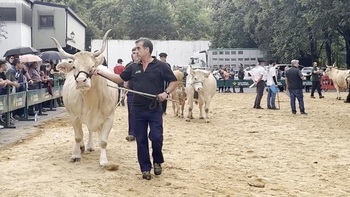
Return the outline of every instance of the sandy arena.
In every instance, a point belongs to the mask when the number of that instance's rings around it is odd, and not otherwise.
[[[279,94],[281,110],[252,110],[255,93],[233,94],[216,94],[212,102],[210,112],[211,123],[207,124],[198,119],[198,106],[194,110],[195,119],[188,123],[183,119],[174,117],[170,103],[168,103],[168,113],[164,118],[164,150],[165,162],[163,166],[163,174],[158,177],[153,176],[151,181],[142,180],[136,156],[136,142],[126,142],[127,128],[127,107],[118,107],[113,128],[110,135],[107,150],[109,162],[119,164],[119,171],[108,171],[98,166],[99,152],[96,134],[95,137],[96,151],[91,153],[85,152],[80,163],[69,163],[74,141],[73,130],[65,116],[42,124],[35,136],[0,151],[0,196],[9,197],[59,197],[150,196],[194,197],[211,196],[294,196],[298,197],[303,196],[350,196],[350,144],[349,113],[350,105],[337,100],[335,92],[325,92],[325,99],[310,99],[309,94],[304,94],[307,116],[291,114],[288,97],[284,93]],[[266,108],[266,91],[261,106]]]

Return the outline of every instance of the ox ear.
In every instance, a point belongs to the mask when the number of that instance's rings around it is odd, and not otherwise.
[[[211,73],[210,72],[206,72],[204,75],[205,78],[208,78]]]
[[[56,67],[57,70],[61,72],[66,73],[67,73],[74,69],[72,61],[68,61],[70,62],[63,62],[59,63]]]

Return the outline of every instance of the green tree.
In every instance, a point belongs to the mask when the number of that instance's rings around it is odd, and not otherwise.
[[[250,36],[250,34],[244,30],[244,17],[245,13],[241,12],[231,0],[215,0],[211,5],[212,11],[213,9],[212,16],[212,35],[213,33],[212,40],[212,48],[256,48],[257,46],[256,44]]]

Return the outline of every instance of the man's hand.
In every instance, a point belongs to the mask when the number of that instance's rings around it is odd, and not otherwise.
[[[20,87],[20,84],[16,81],[14,81],[13,84],[13,86],[17,87],[16,88]]]
[[[93,67],[91,72],[94,74],[92,75],[99,75],[100,73],[100,69],[99,71],[98,67],[94,68]]]
[[[158,95],[158,99],[162,102],[168,98],[168,94],[165,92],[162,93]]]

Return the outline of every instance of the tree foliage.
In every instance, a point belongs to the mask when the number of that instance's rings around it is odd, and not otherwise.
[[[312,61],[319,61],[329,64],[336,62],[344,62],[343,55],[345,50],[347,55],[345,59],[350,67],[350,11],[350,1],[346,0],[225,0],[46,0],[46,2],[54,2],[68,5],[87,23],[86,42],[88,47],[92,38],[100,38],[107,29],[113,29],[110,35],[112,39],[136,39],[140,37],[147,37],[153,39],[165,39],[195,40],[204,39],[211,40],[213,48],[236,48],[257,47],[262,50],[267,59],[275,59],[281,62],[288,62],[292,59],[307,59],[307,65]]]

